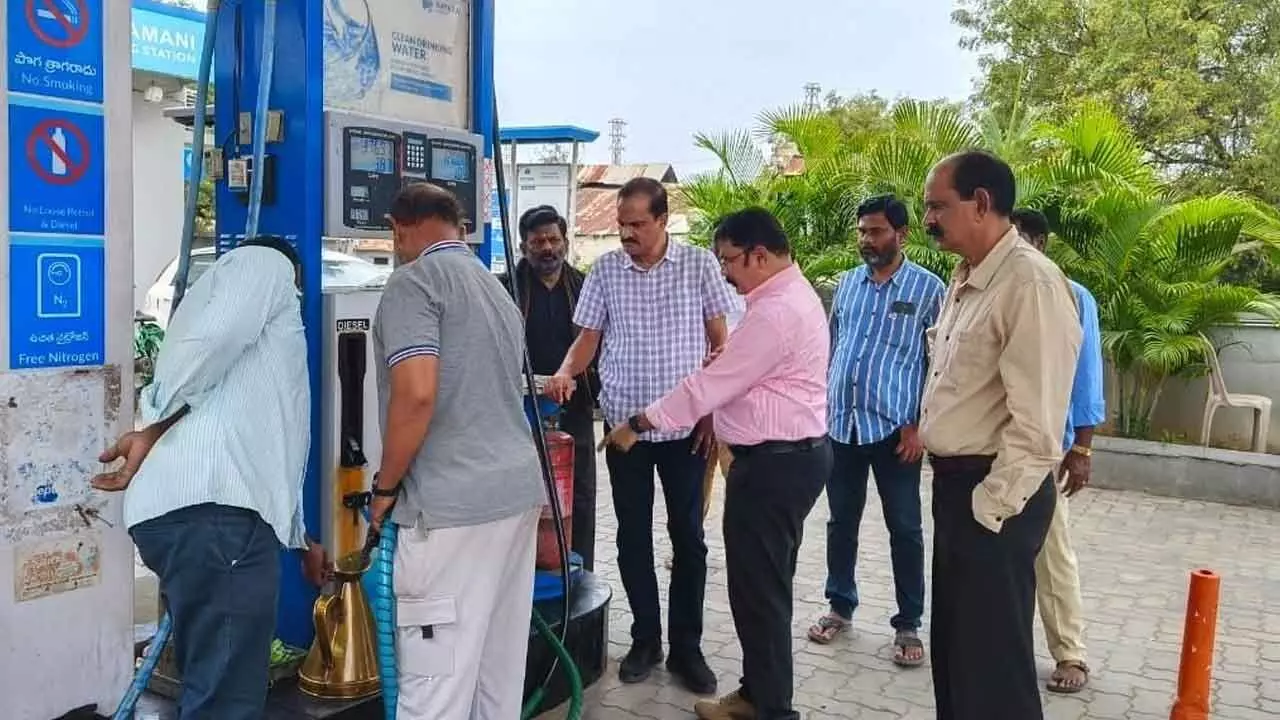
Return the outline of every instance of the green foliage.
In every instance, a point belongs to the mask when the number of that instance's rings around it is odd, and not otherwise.
[[[1098,102],[1121,118],[1161,172],[1187,191],[1204,194],[1232,188],[1275,202],[1280,199],[1280,25],[1280,6],[1272,0],[1207,1],[1203,0],[960,0],[952,19],[968,32],[963,45],[980,52],[984,75],[976,94],[981,105],[1004,111],[1020,101],[1041,109],[1054,122],[1072,117],[1082,102]]]
[[[1257,313],[1280,323],[1280,299],[1254,288],[1229,285],[1221,277],[1241,254],[1274,252],[1280,245],[1280,221],[1274,213],[1245,195],[1228,193],[1188,197],[1165,183],[1160,169],[1146,161],[1147,153],[1121,120],[1097,103],[1086,104],[1064,120],[1053,124],[1015,104],[1002,115],[990,108],[970,117],[945,104],[904,100],[887,109],[883,132],[846,134],[838,112],[806,112],[795,107],[762,115],[757,137],[785,137],[804,155],[804,171],[791,175],[769,166],[747,132],[698,137],[698,145],[720,157],[722,169],[689,182],[683,189],[694,212],[692,234],[705,242],[716,217],[752,204],[765,207],[777,215],[792,242],[796,259],[814,285],[826,285],[859,262],[854,235],[857,202],[874,193],[893,192],[907,204],[912,219],[905,252],[912,260],[947,278],[956,259],[938,250],[921,228],[923,184],[931,167],[948,154],[968,148],[988,148],[1013,164],[1018,180],[1019,203],[1044,210],[1059,241],[1050,245],[1051,255],[1098,299],[1105,351],[1119,377],[1116,425],[1122,434],[1145,437],[1165,380],[1203,373],[1206,367],[1204,336],[1212,326],[1232,323],[1241,312]]]
[[[134,331],[134,353],[135,387],[142,388],[149,384],[153,377],[156,357],[164,338],[164,331],[157,323],[150,321],[136,321]]]

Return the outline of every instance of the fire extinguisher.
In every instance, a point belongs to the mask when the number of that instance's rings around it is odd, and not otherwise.
[[[548,502],[559,502],[563,520],[561,529],[564,546],[569,547],[572,526],[575,444],[572,435],[559,429],[556,416],[551,415],[544,422],[544,432],[557,498],[548,498]],[[552,508],[548,504],[543,507],[538,527],[538,537],[536,555],[536,567],[540,570],[561,571],[562,563]]]

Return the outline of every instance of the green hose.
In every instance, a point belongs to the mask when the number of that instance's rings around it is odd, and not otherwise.
[[[580,673],[571,656],[535,607],[532,614],[532,621],[539,634],[548,642],[560,659],[562,667],[567,671],[571,693],[569,708],[566,720],[580,720],[583,702],[583,687]],[[521,720],[530,720],[538,710],[544,696],[544,688],[539,688],[531,696],[525,704],[521,714]]]

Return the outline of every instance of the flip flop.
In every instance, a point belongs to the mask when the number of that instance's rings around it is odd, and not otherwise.
[[[850,625],[849,621],[834,613],[830,613],[820,618],[808,631],[808,638],[813,642],[820,644],[829,644]]]
[[[1058,664],[1046,686],[1048,691],[1060,694],[1075,694],[1086,688],[1089,682],[1090,670],[1084,662],[1076,661],[1063,661]],[[1082,677],[1081,682],[1077,685],[1067,684],[1068,673],[1074,670],[1079,672]]]
[[[925,662],[924,646],[917,633],[913,631],[900,631],[895,634],[894,643],[895,650],[893,660],[894,664],[903,667],[918,667]],[[916,648],[921,651],[920,657],[915,659],[906,658],[906,650]]]

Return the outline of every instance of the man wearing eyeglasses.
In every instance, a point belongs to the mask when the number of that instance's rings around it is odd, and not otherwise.
[[[727,478],[723,525],[729,601],[743,653],[741,688],[717,700],[698,701],[693,709],[702,720],[799,720],[792,703],[794,687],[792,650],[793,582],[804,523],[832,470],[832,452],[827,437],[827,374],[830,338],[822,302],[791,258],[789,243],[778,221],[763,208],[750,208],[726,216],[715,229],[715,244],[725,277],[746,297],[747,311],[722,351],[705,366],[682,380],[676,387],[613,429],[605,441],[623,455],[635,452],[642,432],[668,432],[691,427],[703,417],[713,415],[717,434],[735,455]]]

